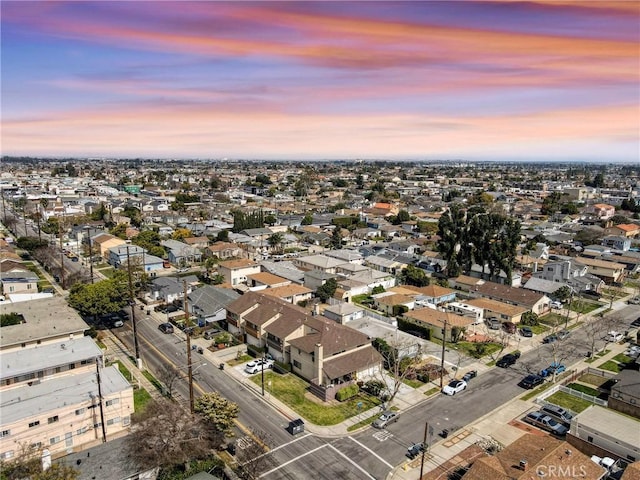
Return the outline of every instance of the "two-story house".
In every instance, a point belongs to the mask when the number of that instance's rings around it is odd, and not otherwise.
[[[260,273],[261,269],[259,264],[249,259],[237,259],[233,260],[229,260],[222,262],[218,265],[218,271],[224,278],[226,283],[228,283],[234,287],[241,285],[246,285],[249,276]]]
[[[580,256],[575,259],[576,262],[587,267],[589,273],[601,279],[607,284],[616,283],[621,283],[624,279],[626,275],[626,266],[623,264],[600,259],[596,259]]]
[[[589,291],[599,292],[604,284],[603,280],[589,273],[587,265],[578,263],[573,259],[568,258],[561,260],[546,263],[542,269],[532,274],[533,277],[568,285],[576,292]]]
[[[174,265],[184,266],[192,264],[192,263],[201,261],[202,257],[201,251],[180,241],[168,239],[161,242],[161,245],[167,249],[168,253],[168,260]]]
[[[6,296],[11,296],[12,294],[25,293],[38,293],[38,276],[29,270],[25,269],[17,270],[15,269],[10,271],[0,273],[0,281],[2,294]]]
[[[246,257],[246,255],[240,244],[235,243],[227,242],[216,242],[205,249],[205,256],[210,257],[217,258],[221,260],[225,260],[233,258],[237,258]]]

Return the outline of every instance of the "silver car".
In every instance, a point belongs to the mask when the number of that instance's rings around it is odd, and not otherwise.
[[[381,416],[372,423],[373,428],[384,429],[388,424],[395,422],[398,418],[398,413],[393,411],[385,411]]]

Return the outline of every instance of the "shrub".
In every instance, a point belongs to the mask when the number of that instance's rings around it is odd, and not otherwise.
[[[386,384],[379,380],[371,380],[365,383],[361,387],[363,391],[373,396],[379,396],[382,391],[386,388]]]
[[[359,393],[359,388],[357,384],[353,384],[343,388],[337,392],[335,396],[336,400],[341,402],[349,399],[355,396]]]
[[[529,326],[535,326],[539,325],[539,322],[538,315],[534,313],[529,311],[524,313],[521,318],[520,324],[522,325]]]

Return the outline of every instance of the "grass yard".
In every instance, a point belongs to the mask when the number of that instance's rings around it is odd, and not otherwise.
[[[118,369],[127,380],[127,381],[131,382],[133,378],[132,375],[125,365],[124,365],[119,361],[114,362],[118,365]]]
[[[440,389],[439,387],[435,387],[428,390],[424,393],[426,396],[430,396],[440,391]]]
[[[544,324],[553,327],[555,327],[561,324],[564,324],[566,317],[556,313],[550,313],[539,318],[539,321]]]
[[[253,359],[254,358],[247,354],[243,354],[238,358],[232,359],[226,363],[230,366],[235,366],[240,364],[246,362],[253,360]]]
[[[157,389],[161,392],[165,391],[162,385],[151,373],[146,370],[145,369],[142,373],[154,386]]]
[[[623,353],[620,353],[611,359],[620,363],[629,363],[633,360],[631,358],[627,356]]]
[[[539,335],[544,333],[550,330],[550,328],[549,327],[542,324],[539,324],[534,326],[530,326],[530,327],[532,331],[535,335]]]
[[[498,343],[485,343],[471,342],[461,341],[455,344],[447,344],[452,348],[463,351],[465,354],[474,358],[480,358],[486,356],[491,355],[500,350],[503,347]]]
[[[583,383],[586,383],[598,387],[602,385],[608,381],[609,380],[605,377],[601,376],[592,374],[586,374],[581,376],[578,380]]]
[[[567,387],[572,389],[591,396],[597,397],[601,394],[598,390],[588,386],[578,383],[572,383],[566,386],[569,386]]]
[[[569,394],[564,392],[556,392],[550,396],[545,399],[547,401],[558,406],[565,408],[574,412],[579,413],[587,408],[592,405],[591,403],[578,397]]]
[[[381,415],[377,414],[366,418],[363,420],[355,424],[348,427],[347,430],[349,432],[357,430],[361,428],[369,425]]]
[[[582,299],[579,301],[574,301],[570,306],[571,310],[577,313],[586,314],[591,312],[599,308],[604,305],[603,303],[595,302],[587,300]]]
[[[143,412],[146,406],[152,399],[151,395],[143,388],[134,389],[134,410],[137,414]]]
[[[609,360],[596,367],[598,368],[616,373],[618,373],[622,370],[622,366],[618,363],[612,360]]]
[[[109,268],[102,269],[98,269],[99,272],[103,275],[108,278],[110,278],[114,275],[115,271],[112,267],[107,267]]]
[[[529,400],[537,396],[544,391],[552,386],[554,384],[551,382],[546,382],[541,386],[537,388],[532,390],[526,394],[520,399],[524,400]]]
[[[415,389],[419,388],[424,385],[424,383],[416,379],[417,380],[406,379],[406,378],[402,380],[403,383],[410,387]]]
[[[340,403],[324,404],[320,401],[310,400],[306,395],[308,383],[292,374],[280,375],[273,372],[265,372],[265,380],[271,382],[269,392],[297,412],[300,416],[317,425],[324,426],[335,425],[353,416],[380,405],[381,401],[373,397],[361,395]],[[256,375],[250,378],[257,385],[261,385],[260,375]],[[359,403],[363,405],[358,409]]]

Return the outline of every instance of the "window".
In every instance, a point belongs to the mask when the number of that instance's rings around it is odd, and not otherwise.
[[[76,435],[81,435],[87,432],[89,427],[85,426],[76,431]]]
[[[95,423],[93,427],[95,429],[100,428],[102,425],[102,423]]]
[[[49,441],[50,445],[54,445],[60,441],[60,436],[56,436],[49,439]]]
[[[125,426],[126,426],[130,424],[130,416],[126,416],[122,418],[122,425]]]
[[[594,438],[592,436],[588,436],[587,439],[588,442],[593,443]]]
[[[631,461],[631,462],[635,462],[636,458],[635,457],[631,455],[627,455],[627,459]]]
[[[301,369],[302,367],[301,363],[299,361],[295,360],[293,360],[293,364],[295,368]]]
[[[75,410],[75,415],[81,415],[85,413],[86,409],[86,408],[82,407],[84,408],[82,408]]]
[[[0,438],[3,438],[10,435],[10,430],[2,430],[0,433]]]
[[[42,446],[42,442],[37,442],[32,444],[31,443],[31,448],[36,449],[40,449]]]
[[[36,421],[29,423],[29,428],[32,428],[37,426],[41,423],[39,422],[41,421],[37,420]]]
[[[115,417],[111,419],[110,418],[107,422],[107,425],[113,425],[120,422],[120,417]]]
[[[106,406],[109,406],[114,405],[119,403],[119,398],[114,398],[116,399],[107,400],[105,403]]]
[[[68,369],[70,370],[75,369],[76,365],[75,367],[75,363],[71,363],[70,365],[69,363]]]
[[[50,417],[48,419],[48,423],[51,424],[57,422],[58,422],[59,418],[58,415],[54,415],[56,416]]]

